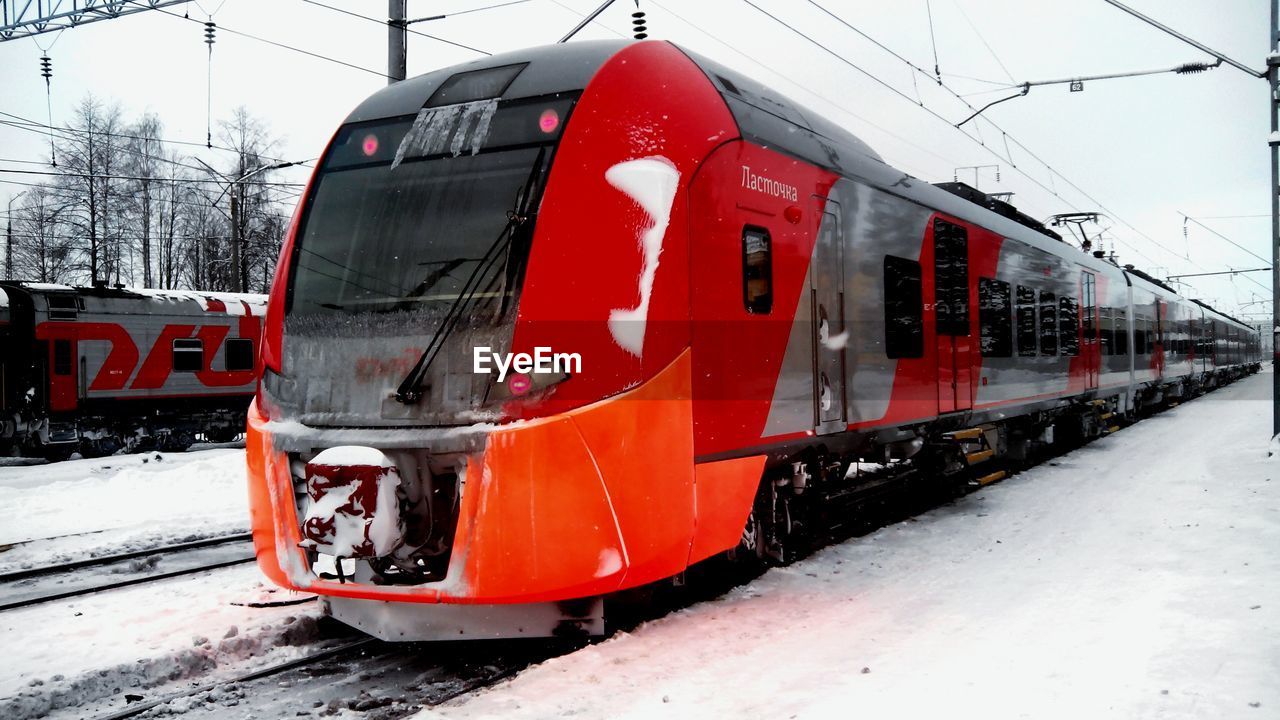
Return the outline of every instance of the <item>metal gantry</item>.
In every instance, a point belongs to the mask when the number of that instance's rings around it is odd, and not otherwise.
[[[0,0],[0,42],[22,38],[65,29],[102,20],[106,20],[140,12],[185,3],[190,0]]]

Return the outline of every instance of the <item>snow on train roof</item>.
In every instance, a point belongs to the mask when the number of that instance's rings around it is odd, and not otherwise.
[[[248,314],[256,316],[264,315],[268,296],[255,294],[205,291],[160,290],[137,288],[126,288],[122,292],[146,296],[158,301],[180,302],[185,301],[195,301],[201,303],[204,310],[213,312],[221,311],[231,315],[243,315]]]
[[[205,312],[219,312],[236,316],[264,316],[268,297],[260,294],[183,290],[167,290],[140,288],[98,288],[80,287],[54,283],[22,282],[20,287],[37,292],[72,292],[84,297],[118,298],[131,296],[147,298],[155,302],[197,302]]]

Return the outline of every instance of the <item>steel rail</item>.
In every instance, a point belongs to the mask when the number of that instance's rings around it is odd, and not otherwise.
[[[91,567],[110,564],[121,561],[219,545],[239,541],[248,541],[252,539],[251,533],[241,533],[163,546],[147,549],[102,556],[60,564],[9,572],[0,574],[0,583],[13,582],[26,579]]]

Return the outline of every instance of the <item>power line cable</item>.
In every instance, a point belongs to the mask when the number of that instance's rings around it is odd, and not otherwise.
[[[1186,215],[1185,213],[1179,212],[1184,218],[1207,230],[1216,236],[1263,262],[1269,264],[1271,261],[1261,256],[1210,227],[1201,222],[1196,218]]]
[[[384,73],[314,52],[281,43],[248,33],[230,28],[219,24],[218,29],[224,32],[254,40],[262,43],[347,67],[387,79],[392,79]],[[204,22],[160,8],[154,8],[155,11],[186,21],[195,23],[204,26]]]
[[[446,44],[491,57],[492,53],[475,47],[409,28],[406,23],[405,32],[417,35]],[[389,25],[388,21],[364,15],[313,0],[301,0],[305,3],[375,23],[385,27]],[[495,8],[527,1],[528,0],[517,0],[517,2],[510,2],[466,11],[451,13],[455,15]],[[446,15],[440,15],[441,19]]]
[[[113,179],[122,180],[153,181],[157,182],[166,180],[165,178],[108,174],[59,172],[60,171],[46,171],[0,168],[0,173],[49,176],[60,177],[71,177],[109,180]],[[250,185],[277,187],[292,187],[299,188],[304,187],[305,183],[297,183],[258,181],[251,181]],[[181,181],[187,183],[212,183],[220,185],[228,184],[225,180],[218,180],[198,178],[188,178]]]
[[[989,43],[961,6],[959,0],[952,0],[952,4],[956,7],[962,17],[970,27],[989,53],[1009,79],[1012,82],[1016,84],[1016,81],[1008,69]]]
[[[604,29],[617,36],[624,39],[631,39],[609,26],[599,22],[598,18],[592,18],[588,24],[591,24]],[[580,18],[587,18],[586,14],[580,12],[573,8],[566,5],[558,0],[550,0],[554,4]]]
[[[649,2],[664,12],[746,60],[835,109],[910,147],[933,157],[952,168],[962,164],[953,158],[948,158],[901,135],[863,116],[843,105],[832,100],[828,96],[809,87],[752,57],[752,56],[699,26],[655,0]],[[917,170],[913,171],[917,177],[923,177],[927,174]]]
[[[204,143],[189,141],[153,138],[126,133],[116,133],[96,130],[92,131],[82,128],[76,128],[68,126],[54,126],[0,110],[0,115],[12,118],[20,122],[15,122],[0,120],[0,123],[14,125],[23,124],[44,129],[51,128],[56,131],[69,133],[90,134],[108,137],[117,137],[129,139],[152,140],[165,144],[178,145],[220,150],[239,154],[241,151],[225,146],[215,144],[209,147]],[[275,161],[283,161],[283,158],[257,153],[262,158]]]
[[[1104,205],[1054,168],[997,124],[986,118],[981,119],[1000,133],[1007,146],[1010,141],[1046,169],[1051,180],[1056,175],[1087,200],[1129,229],[1155,246],[1176,257],[1181,257],[1151,238]],[[806,34],[755,4],[752,0],[742,0],[747,4],[876,82],[906,100],[921,107],[939,120],[951,125],[950,121],[939,113],[915,100],[883,80]],[[905,63],[915,71],[929,76],[927,72],[813,0],[808,0],[809,4],[817,8],[830,17]],[[1007,156],[1003,156],[989,146],[981,137],[975,138],[967,133],[962,133],[996,157],[1003,160],[1029,180],[1061,200],[1066,201],[1056,190],[1048,187],[1019,167],[1006,149]],[[941,87],[971,110],[976,109],[943,82]],[[1128,249],[1153,264],[1157,262],[1128,242],[1123,242]]]

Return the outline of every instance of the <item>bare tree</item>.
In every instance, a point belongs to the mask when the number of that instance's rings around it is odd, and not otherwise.
[[[68,207],[65,218],[82,240],[84,267],[91,282],[121,280],[121,254],[119,246],[123,222],[115,223],[124,216],[117,202],[115,188],[119,183],[118,172],[123,165],[120,132],[122,126],[120,109],[116,104],[106,108],[90,94],[75,109],[70,132],[59,143],[58,154],[62,161],[62,173],[58,178],[57,188],[74,200]]]
[[[75,245],[70,236],[65,234],[67,226],[59,220],[70,204],[49,187],[38,185],[27,191],[20,207],[14,211],[15,243],[14,264],[16,276],[48,283],[72,281],[75,270]]]
[[[270,164],[272,160],[265,156],[275,151],[279,142],[271,137],[264,123],[251,115],[243,105],[235,110],[231,119],[220,123],[220,139],[236,152],[235,166],[223,176],[231,182],[228,192],[231,196],[230,209],[232,289],[247,290],[251,285],[250,276],[262,255],[261,248],[271,244],[274,231],[269,226],[271,215],[275,212],[271,186],[267,184],[270,171],[253,172]],[[274,255],[269,262],[274,264]]]
[[[131,126],[126,149],[128,153],[125,166],[131,178],[126,185],[132,192],[131,203],[135,222],[130,223],[136,230],[136,237],[140,253],[141,279],[144,287],[154,287],[152,232],[158,203],[153,196],[157,189],[162,175],[162,165],[174,166],[169,162],[161,143],[162,125],[158,117],[152,113],[147,113],[138,122]]]

